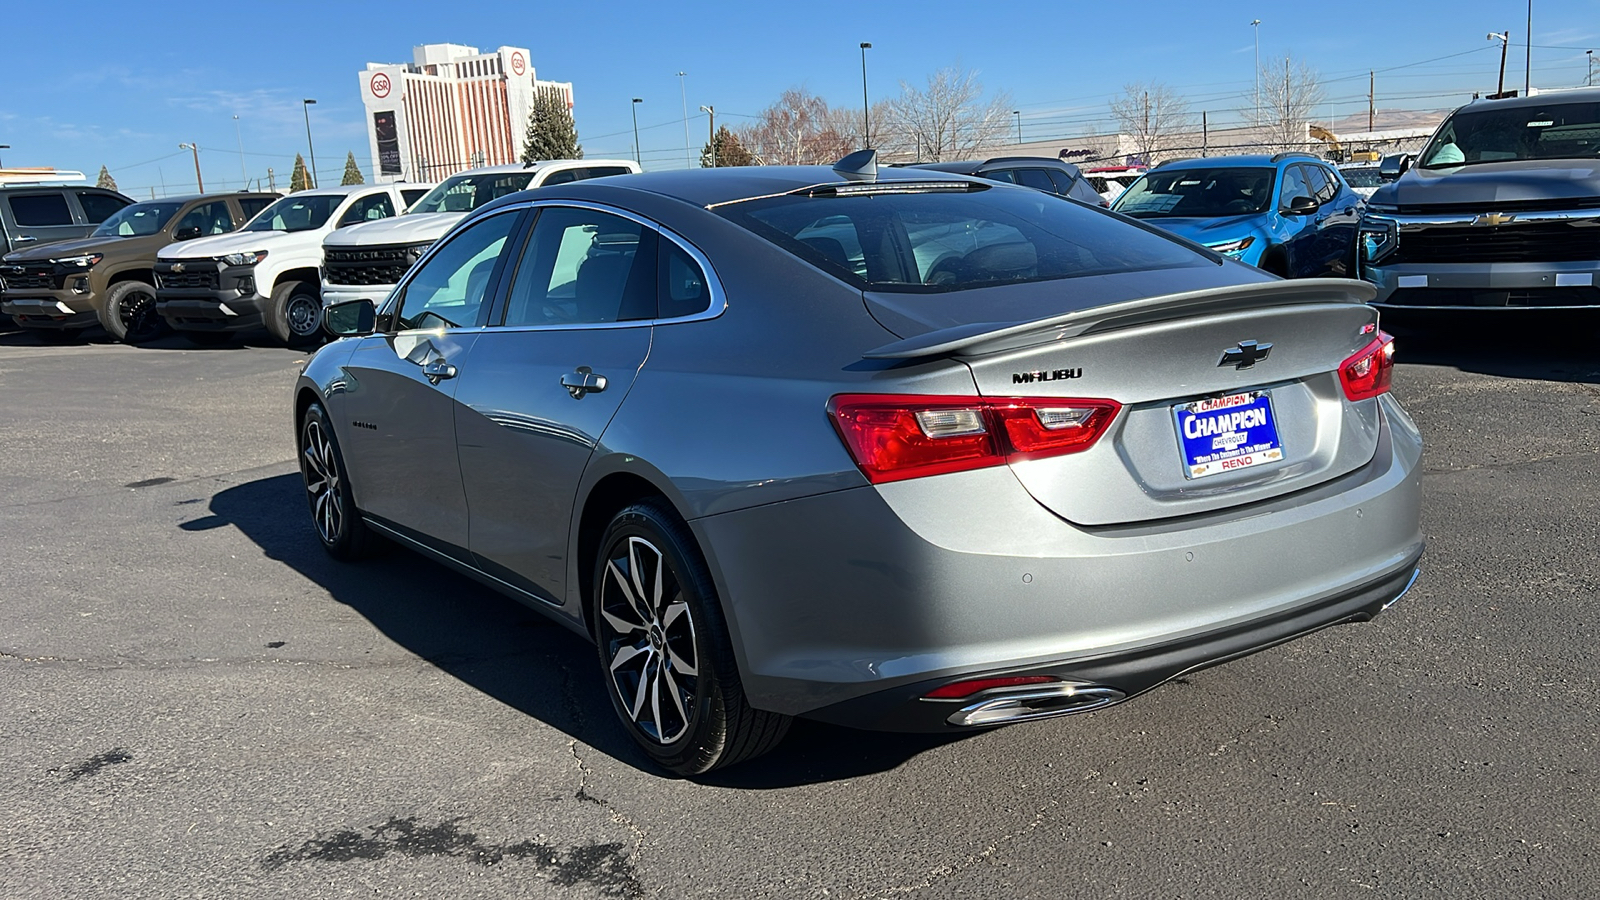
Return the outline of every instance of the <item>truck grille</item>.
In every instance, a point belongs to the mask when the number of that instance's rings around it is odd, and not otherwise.
[[[333,284],[359,286],[376,285],[391,285],[397,283],[427,246],[401,246],[338,250],[329,249],[325,253],[325,266],[328,283]]]
[[[167,271],[158,273],[159,287],[170,289],[196,289],[217,290],[219,286],[219,273],[215,271],[188,271],[180,273]]]
[[[1430,227],[1401,233],[1399,244],[1393,256],[1397,263],[1462,263],[1586,261],[1600,259],[1600,228],[1559,223],[1490,227]]]
[[[54,279],[50,274],[39,272],[22,272],[6,271],[0,273],[0,279],[3,279],[4,289],[9,291],[30,290],[51,290],[55,288]]]

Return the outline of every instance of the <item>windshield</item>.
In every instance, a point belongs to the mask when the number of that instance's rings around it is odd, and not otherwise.
[[[1421,155],[1423,168],[1441,168],[1513,160],[1571,158],[1594,159],[1600,156],[1600,103],[1584,102],[1458,112],[1447,121]]]
[[[1352,188],[1374,188],[1383,186],[1383,182],[1380,176],[1380,168],[1375,167],[1366,167],[1340,168],[1340,173]]]
[[[126,206],[100,224],[91,235],[97,237],[147,236],[157,234],[183,206],[183,202],[161,201],[149,201]]]
[[[535,173],[526,172],[463,174],[448,179],[437,186],[409,209],[408,213],[463,212],[474,210],[498,198],[525,189]]]
[[[273,203],[254,218],[240,230],[257,232],[272,231],[298,232],[318,229],[324,224],[347,195],[330,195],[290,196]]]
[[[1001,187],[970,189],[960,184],[959,189],[903,193],[784,195],[724,205],[716,211],[794,254],[863,289],[915,292],[934,292],[1153,269],[1210,264],[1211,260],[1178,243],[1090,208],[1035,191]]]
[[[1142,177],[1119,196],[1113,207],[1118,212],[1137,218],[1197,217],[1210,218],[1260,213],[1266,210],[1273,195],[1274,169],[1267,167],[1187,168],[1152,172]]]

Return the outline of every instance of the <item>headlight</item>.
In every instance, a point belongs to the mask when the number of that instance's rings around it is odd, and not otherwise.
[[[1363,262],[1374,263],[1394,252],[1398,246],[1398,224],[1391,220],[1371,218],[1363,218],[1358,227],[1358,244]]]
[[[424,255],[431,246],[432,241],[427,243],[414,244],[406,247],[406,253],[410,262],[414,263]]]
[[[52,259],[48,261],[53,265],[64,267],[89,268],[102,260],[103,255],[98,253],[78,256]]]
[[[1205,245],[1210,249],[1218,253],[1232,257],[1237,258],[1255,243],[1255,236],[1249,236],[1238,240]]]
[[[255,265],[264,260],[269,252],[262,251],[229,254],[217,258],[221,262],[230,266],[246,266]]]

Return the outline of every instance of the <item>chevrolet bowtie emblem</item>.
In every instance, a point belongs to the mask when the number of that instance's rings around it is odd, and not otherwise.
[[[1232,365],[1237,369],[1244,369],[1252,367],[1256,362],[1267,359],[1273,346],[1269,343],[1262,343],[1252,340],[1240,342],[1236,348],[1231,348],[1224,351],[1218,364],[1219,367]]]
[[[1475,226],[1488,226],[1492,227],[1507,224],[1516,220],[1517,216],[1513,214],[1493,212],[1478,215],[1471,223]]]
[[[181,263],[171,265],[171,273],[180,274],[185,271],[185,266]]]

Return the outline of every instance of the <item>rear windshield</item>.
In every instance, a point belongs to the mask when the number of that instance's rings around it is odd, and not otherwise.
[[[348,195],[330,195],[290,196],[277,201],[259,214],[240,230],[253,232],[274,231],[294,232],[314,230],[322,226]]]
[[[1340,173],[1352,188],[1372,188],[1381,187],[1383,183],[1380,176],[1380,169],[1376,167],[1361,167],[1357,168],[1340,168]]]
[[[1442,168],[1514,160],[1563,158],[1600,159],[1600,102],[1583,102],[1457,112],[1448,120],[1423,152],[1420,165],[1425,168]]]
[[[463,174],[448,179],[437,186],[410,208],[409,213],[465,212],[477,209],[493,200],[525,189],[533,177],[533,171],[523,172]]]
[[[1087,207],[1029,189],[975,186],[972,190],[832,195],[784,195],[724,205],[716,211],[790,252],[864,289],[912,292],[939,292],[992,285],[1032,282],[1164,268],[1210,265],[1212,260],[1172,240]]]
[[[92,235],[96,237],[129,236],[147,236],[157,234],[184,204],[182,201],[149,201],[126,206],[100,224]]]
[[[1267,167],[1186,168],[1148,173],[1121,194],[1114,205],[1115,211],[1137,218],[1220,217],[1258,213],[1266,210],[1273,193],[1274,169]]]

